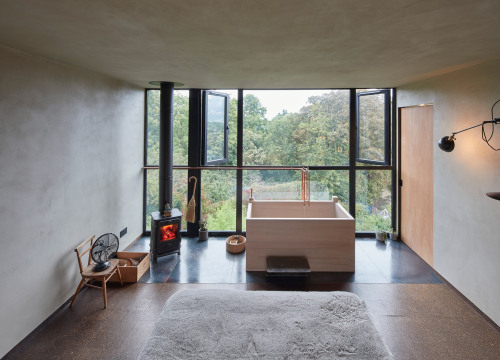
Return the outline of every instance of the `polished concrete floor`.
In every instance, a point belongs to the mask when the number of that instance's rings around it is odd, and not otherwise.
[[[152,330],[154,323],[166,300],[177,291],[188,288],[217,288],[246,290],[341,291],[353,292],[365,301],[377,328],[396,359],[500,359],[500,333],[497,327],[488,322],[452,289],[442,281],[402,243],[379,244],[374,240],[360,240],[356,241],[357,269],[356,274],[345,275],[345,280],[330,279],[325,275],[303,281],[271,281],[264,276],[252,274],[245,274],[243,257],[226,254],[221,239],[211,239],[202,245],[195,239],[184,239],[193,243],[183,242],[180,258],[174,255],[159,259],[145,275],[141,282],[122,286],[111,286],[108,290],[108,309],[102,309],[102,297],[100,291],[89,289],[79,295],[72,309],[65,307],[51,318],[46,325],[27,338],[8,354],[4,359],[136,359]],[[128,250],[135,251],[146,245],[147,241],[141,240]]]
[[[245,252],[238,254],[229,253],[225,249],[225,238],[211,238],[207,241],[201,241],[196,238],[183,237],[181,243],[181,255],[174,254],[158,258],[157,263],[152,263],[148,272],[141,278],[140,282],[153,283],[171,282],[182,283],[237,283],[264,282],[268,280],[264,272],[246,272],[245,263]],[[355,273],[312,273],[305,282],[319,283],[330,282],[381,283],[442,283],[428,264],[427,264],[402,242],[396,241],[379,242],[372,238],[356,239],[355,250]],[[140,251],[149,252],[149,237],[143,237],[126,250],[131,251]]]

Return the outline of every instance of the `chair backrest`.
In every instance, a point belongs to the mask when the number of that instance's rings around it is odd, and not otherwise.
[[[76,252],[78,260],[79,267],[80,269],[80,273],[82,273],[84,268],[82,262],[82,257],[90,251],[92,247],[94,238],[95,238],[95,234],[93,236],[86,240],[75,248],[74,251]],[[88,264],[86,265],[90,265],[92,260],[90,255],[89,253],[88,260]],[[85,250],[81,250],[88,244],[89,245]]]

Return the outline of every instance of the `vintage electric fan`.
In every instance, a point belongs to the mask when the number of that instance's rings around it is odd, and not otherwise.
[[[119,247],[119,241],[117,236],[111,233],[107,233],[100,236],[94,243],[91,249],[91,258],[96,264],[93,269],[94,271],[98,272],[103,271],[109,268],[111,264],[108,260],[116,256],[116,253]]]

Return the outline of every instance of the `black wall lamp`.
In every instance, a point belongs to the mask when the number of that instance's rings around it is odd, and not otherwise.
[[[499,200],[500,200],[500,192],[489,192],[485,194],[487,195],[487,196],[494,199]]]
[[[453,132],[451,136],[446,136],[441,138],[438,143],[440,149],[446,152],[450,152],[454,149],[455,145],[455,135],[462,132],[475,128],[482,125],[482,139],[487,143],[489,147],[496,151],[500,150],[500,148],[495,148],[489,144],[494,132],[494,128],[495,124],[500,124],[500,118],[494,118],[493,111],[496,104],[500,102],[498,99],[493,105],[491,109],[492,119],[471,127],[455,132]],[[491,123],[492,127],[491,134],[487,137],[485,130],[484,125]]]

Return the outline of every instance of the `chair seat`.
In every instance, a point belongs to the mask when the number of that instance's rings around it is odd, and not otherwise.
[[[95,265],[96,264],[91,264],[86,267],[82,272],[82,276],[89,277],[95,277],[106,276],[113,272],[119,264],[119,260],[117,259],[110,259],[109,261],[111,264],[109,268],[105,270],[98,272],[94,271],[93,269]]]

